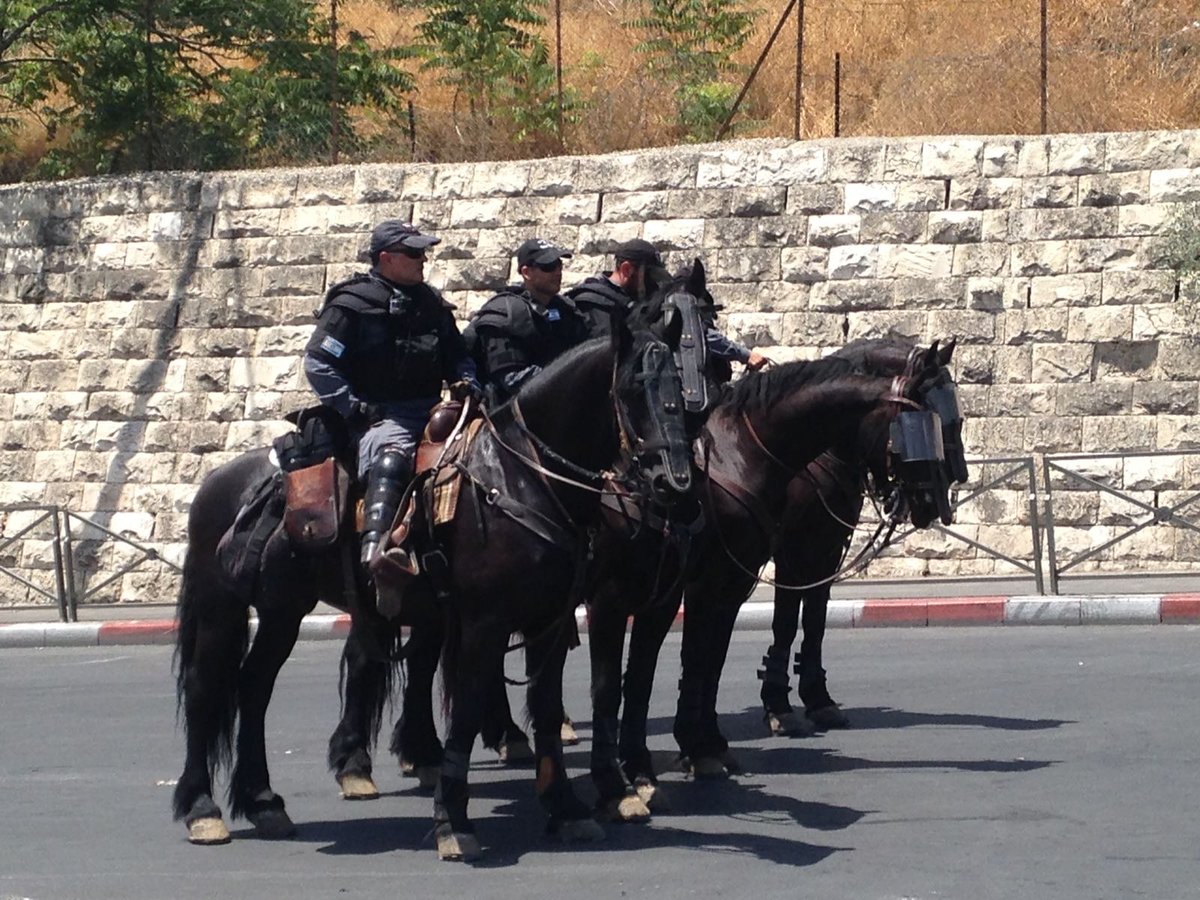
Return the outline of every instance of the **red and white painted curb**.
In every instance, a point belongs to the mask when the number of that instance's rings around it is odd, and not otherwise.
[[[1043,596],[1039,595],[913,599],[832,600],[828,606],[828,627],[887,627],[1023,625],[1200,624],[1200,594],[1147,595]],[[0,647],[38,648],[72,646],[103,646],[174,643],[177,627],[173,620],[127,620],[98,622],[0,624]],[[301,624],[300,640],[343,639],[350,630],[349,615],[308,615]],[[769,630],[774,604],[758,601],[743,604],[737,619],[738,630]],[[576,614],[581,631],[587,631],[586,615],[582,609]],[[681,627],[682,613],[676,619],[675,628]]]

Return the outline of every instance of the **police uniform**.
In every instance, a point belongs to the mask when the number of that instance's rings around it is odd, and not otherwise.
[[[613,313],[617,309],[627,313],[635,300],[630,294],[609,279],[610,271],[587,278],[577,286],[565,292],[565,296],[571,301],[584,323],[588,337],[606,336],[610,333]]]
[[[522,285],[511,285],[488,301],[472,318],[463,335],[487,390],[494,403],[510,399],[522,383],[558,356],[588,337],[588,325],[570,301],[557,294],[545,306],[539,305]]]

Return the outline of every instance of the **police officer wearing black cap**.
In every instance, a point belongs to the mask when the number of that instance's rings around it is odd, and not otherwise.
[[[562,353],[587,338],[587,323],[580,317],[573,304],[559,294],[563,272],[563,260],[572,256],[571,252],[541,238],[531,238],[520,245],[516,252],[517,268],[523,283],[510,285],[489,300],[473,316],[463,335],[478,367],[490,404],[501,403],[510,398],[525,381]]]
[[[589,278],[565,293],[588,323],[589,337],[607,335],[610,330],[613,311],[616,307],[626,311],[637,301],[649,296],[658,286],[667,283],[669,276],[660,253],[649,241],[635,238],[617,245],[614,252],[614,269]]]
[[[363,563],[370,563],[395,517],[399,501],[412,472],[416,448],[433,406],[440,400],[443,383],[463,382],[478,391],[474,365],[455,323],[451,305],[423,279],[427,250],[441,241],[400,220],[386,220],[373,229],[369,247],[371,269],[332,286],[327,294],[302,362],[307,379],[323,403],[344,416],[358,442],[358,477],[367,484],[364,506]]]

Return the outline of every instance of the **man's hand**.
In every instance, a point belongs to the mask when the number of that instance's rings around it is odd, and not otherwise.
[[[463,379],[449,385],[449,392],[452,399],[463,401],[471,397],[477,401],[482,399],[483,393],[481,385],[475,379]]]
[[[752,349],[746,364],[749,369],[753,371],[758,371],[771,364],[773,361],[756,349]]]

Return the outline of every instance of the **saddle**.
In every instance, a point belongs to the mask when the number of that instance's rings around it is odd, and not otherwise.
[[[412,543],[419,525],[426,525],[431,532],[434,527],[450,522],[454,518],[463,479],[459,470],[453,463],[464,455],[476,436],[483,421],[473,400],[465,408],[463,401],[442,401],[434,408],[417,450],[414,477],[401,502],[394,527],[386,539],[380,553],[371,564],[371,573],[375,580],[379,612],[390,617],[398,614],[404,590],[423,568],[436,577],[437,572],[431,570],[444,568],[446,559],[435,546],[419,561]]]

